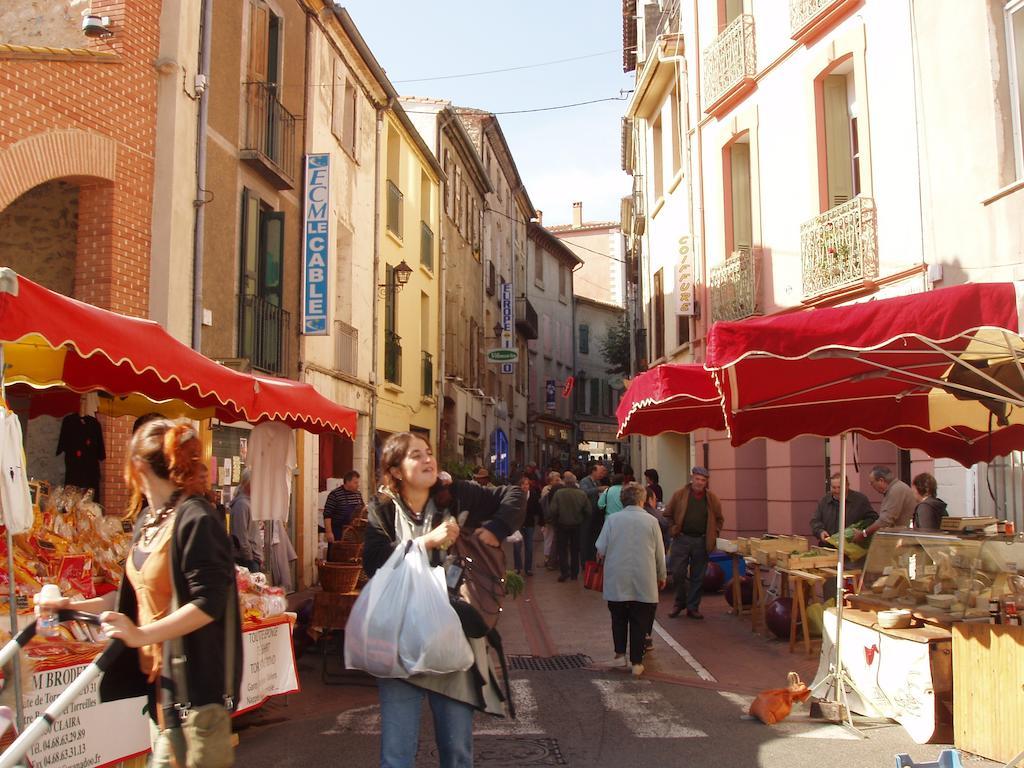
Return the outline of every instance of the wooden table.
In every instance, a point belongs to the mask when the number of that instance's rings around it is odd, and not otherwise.
[[[745,557],[737,552],[731,553],[732,567],[732,591],[733,599],[731,612],[738,617],[751,612],[750,606],[743,605],[742,594],[740,573],[741,567],[744,563]]]
[[[813,597],[815,586],[824,583],[827,578],[823,575],[807,571],[777,567],[776,570],[783,576],[786,581],[791,582],[794,593],[791,615],[789,643],[789,649],[792,653],[797,643],[797,625],[801,622],[804,648],[808,655],[812,654],[813,643],[811,639],[807,610],[809,598]]]

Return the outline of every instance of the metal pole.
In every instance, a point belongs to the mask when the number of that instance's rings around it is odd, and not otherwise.
[[[10,630],[12,638],[18,633],[16,586],[13,551],[14,547],[13,537],[9,524],[5,524],[7,552],[7,563]],[[20,657],[16,655],[13,659],[12,672],[14,687],[16,722],[19,732],[23,730],[24,724],[24,718],[21,683]],[[4,346],[0,344],[0,398],[3,402],[4,407],[7,407],[6,394],[4,382],[5,378],[5,367]],[[17,418],[12,412],[11,417]]]
[[[841,638],[843,614],[843,604],[846,514],[847,500],[847,465],[848,433],[844,432],[840,437],[840,459],[841,465],[840,476],[839,528],[838,533],[839,541],[837,573],[836,610],[837,623],[834,650],[836,658],[835,663],[835,670],[836,700],[841,706],[846,706],[846,696],[841,654]]]

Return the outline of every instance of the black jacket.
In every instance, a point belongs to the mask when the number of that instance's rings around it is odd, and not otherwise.
[[[946,502],[936,497],[927,497],[917,504],[914,514],[914,524],[916,528],[928,530],[939,530],[941,526],[941,519],[948,515],[947,505]]]
[[[452,502],[445,507],[457,518],[464,510],[469,512],[463,527],[470,530],[480,527],[487,528],[501,541],[521,527],[524,516],[524,492],[517,486],[483,487],[473,482],[456,480],[448,487]],[[395,527],[395,502],[386,498],[370,504],[366,530],[364,535],[363,566],[367,575],[371,577],[389,558],[397,543]],[[432,526],[441,521],[434,519]]]
[[[543,514],[540,503],[540,492],[535,489],[530,489],[526,503],[525,515],[522,526],[525,528],[533,528],[542,523]]]
[[[223,701],[225,683],[225,619],[229,611],[234,612],[234,705],[238,706],[243,664],[240,617],[231,542],[227,535],[224,521],[209,502],[199,496],[182,501],[175,515],[171,554],[174,588],[180,604],[193,604],[215,620],[183,637],[188,701],[194,707]],[[141,670],[138,650],[126,647],[100,681],[100,695],[102,702],[147,695],[153,712],[154,691]],[[135,592],[125,575],[117,594],[116,610],[138,622],[138,606]],[[162,687],[171,692],[171,701],[179,701],[168,674],[171,668],[170,653],[172,642],[163,643]],[[145,514],[140,514],[134,530],[132,546],[138,541]]]

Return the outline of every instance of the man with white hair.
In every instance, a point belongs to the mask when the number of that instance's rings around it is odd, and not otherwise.
[[[891,468],[883,466],[874,466],[869,475],[869,484],[883,496],[877,520],[865,529],[854,534],[854,542],[861,543],[879,529],[908,527],[913,517],[917,502],[912,490],[907,484],[896,478]]]

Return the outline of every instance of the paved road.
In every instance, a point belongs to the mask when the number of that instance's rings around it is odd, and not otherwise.
[[[521,714],[513,723],[478,715],[475,742],[476,764],[488,768],[543,766],[576,766],[580,768],[617,768],[621,766],[724,766],[780,768],[819,768],[828,764],[850,768],[889,768],[897,752],[910,751],[915,760],[935,760],[937,747],[911,745],[900,726],[875,727],[862,739],[839,726],[811,722],[804,716],[795,717],[772,729],[746,717],[750,696],[652,680],[637,680],[617,669],[583,669],[547,672],[527,671],[515,673],[514,691]],[[264,714],[265,726],[257,722],[242,732],[237,764],[252,768],[306,768],[311,765],[338,764],[369,767],[377,764],[380,724],[379,707],[370,704],[336,713],[316,713],[306,718],[275,722],[273,707]],[[431,723],[425,714],[418,766],[437,766]],[[991,765],[977,759],[967,765]]]

